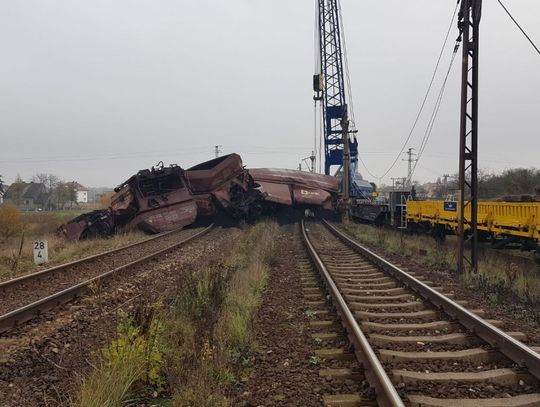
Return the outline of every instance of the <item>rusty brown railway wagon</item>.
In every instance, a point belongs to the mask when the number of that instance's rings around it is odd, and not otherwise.
[[[109,208],[84,214],[63,225],[59,230],[61,234],[72,240],[111,235],[119,231],[138,229],[150,233],[157,233],[177,229],[190,225],[203,218],[212,219],[222,212],[234,219],[253,219],[267,209],[273,210],[276,205],[305,208],[321,208],[327,210],[334,210],[340,183],[340,178],[286,169],[257,169],[249,170],[244,167],[241,158],[238,154],[230,154],[197,165],[186,170],[176,165],[166,167],[162,164],[150,169],[141,170],[116,188]]]
[[[335,208],[336,197],[340,187],[341,182],[341,178],[337,177],[293,170],[281,169],[260,168],[258,169],[250,169],[249,173],[260,187],[265,196],[265,201],[290,206],[305,206],[320,207],[324,209],[331,210]]]

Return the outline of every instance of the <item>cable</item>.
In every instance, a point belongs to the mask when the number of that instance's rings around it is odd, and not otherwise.
[[[427,125],[426,130],[422,139],[417,158],[414,166],[411,173],[411,178],[414,173],[417,166],[424,152],[427,145],[432,132],[442,101],[449,76],[458,51],[461,43],[460,39],[458,39],[454,48],[453,52],[448,69],[447,70],[445,78],[442,84],[433,110]]]
[[[394,167],[400,158],[402,154],[410,140],[414,131],[425,106],[428,97],[430,92],[439,67],[442,56],[446,47],[447,41],[452,28],[456,17],[459,4],[459,0],[458,1],[453,12],[451,21],[448,28],[440,53],[427,90],[423,100],[420,107],[419,111],[414,121],[411,129],[401,149],[388,169],[382,176],[377,178],[384,178]]]
[[[351,113],[349,114],[351,125],[351,130],[354,131],[356,127],[356,122],[354,112],[354,107],[352,93],[352,87],[350,77],[351,77],[349,68],[348,57],[346,42],[346,37],[344,31],[344,24],[342,11],[340,2],[338,0],[337,4],[339,16],[341,35],[342,33],[342,50],[344,58],[344,63],[347,91],[349,107],[348,111]],[[372,177],[379,179],[381,179],[371,172],[359,154],[357,154],[357,158],[364,168],[368,174]]]
[[[360,156],[361,155],[358,155],[358,159],[359,161],[362,165],[366,171],[371,177],[379,179],[379,177],[371,172],[368,168],[365,163]]]
[[[502,2],[501,0],[497,0],[498,2],[504,10],[512,20],[527,39],[534,48],[539,55],[540,55],[540,50],[519,24],[512,15]]]
[[[354,107],[352,95],[352,88],[350,78],[347,49],[346,42],[346,37],[344,31],[344,25],[342,12],[341,8],[341,4],[338,0],[337,5],[339,15],[340,27],[342,43],[342,50],[344,61],[344,69],[346,82],[348,101],[350,109],[348,109],[351,126],[350,130],[355,130],[355,124]]]
[[[315,0],[315,15],[314,20],[315,18],[314,24],[315,28],[314,33],[314,45],[315,43],[314,52],[314,74],[320,73],[319,70],[321,69],[320,48],[316,46],[320,43],[320,29],[319,24],[320,24],[318,15],[319,11],[318,4],[318,0]]]

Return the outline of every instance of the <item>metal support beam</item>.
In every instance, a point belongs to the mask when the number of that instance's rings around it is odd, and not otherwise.
[[[325,149],[325,163],[324,170],[327,175],[331,175],[331,167],[342,166],[344,148],[343,127],[344,119],[349,117],[345,91],[345,76],[343,60],[342,34],[340,28],[339,0],[318,0],[318,20],[320,63],[320,74],[314,75],[314,89],[316,93],[315,100],[321,100],[323,112],[323,126]],[[349,142],[349,155],[354,164],[357,159],[358,149],[355,137],[347,138]]]
[[[478,76],[479,27],[481,18],[482,0],[462,0],[459,14],[458,25],[463,43],[462,79],[460,136],[458,213],[459,218],[458,270],[461,273],[478,271],[478,255],[477,251],[478,241],[477,220],[478,186],[477,178],[478,166]],[[470,241],[470,254],[467,254],[465,242],[468,236]]]
[[[343,142],[343,159],[342,194],[342,201],[343,209],[342,215],[343,215],[342,219],[344,223],[349,223],[349,210],[350,188],[350,160],[349,137],[349,124],[347,115],[345,114],[341,124],[343,130],[342,132]]]

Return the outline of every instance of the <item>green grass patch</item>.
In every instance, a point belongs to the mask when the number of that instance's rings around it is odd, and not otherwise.
[[[268,272],[275,261],[274,246],[278,228],[274,223],[260,223],[249,230],[242,239],[234,243],[231,250],[224,260],[216,262],[205,268],[178,270],[180,277],[175,300],[166,308],[159,304],[139,306],[133,316],[122,315],[115,340],[104,350],[95,369],[83,382],[74,404],[85,407],[102,406],[120,406],[135,400],[152,405],[219,407],[228,405],[227,388],[239,380],[251,363],[251,355],[256,346],[251,335],[251,323],[265,289]],[[113,375],[114,381],[112,391],[106,390]]]

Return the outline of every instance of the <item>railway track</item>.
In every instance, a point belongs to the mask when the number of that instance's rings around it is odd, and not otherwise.
[[[452,293],[445,293],[443,288],[423,279],[419,273],[401,269],[355,242],[328,223],[302,223],[302,236],[311,261],[318,272],[317,279],[304,271],[303,275],[304,289],[319,319],[313,326],[332,331],[315,334],[317,339],[330,342],[339,336],[340,329],[336,329],[334,321],[327,319],[332,313],[322,310],[328,306],[325,296],[329,296],[361,368],[361,372],[324,372],[345,377],[360,377],[366,380],[370,389],[356,394],[337,394],[324,396],[325,406],[363,406],[376,404],[380,406],[458,407],[540,406],[540,354],[522,343],[528,340],[521,332],[504,332],[500,321],[482,319],[483,310],[466,310],[467,302],[452,299]],[[348,349],[332,349],[331,342],[316,354],[338,359],[347,354]],[[322,281],[325,287],[321,295],[315,281]]]
[[[20,325],[49,310],[74,299],[82,295],[105,280],[121,272],[164,254],[205,234],[211,230],[213,225],[204,228],[170,231],[133,244],[44,270],[0,283],[0,334]]]

